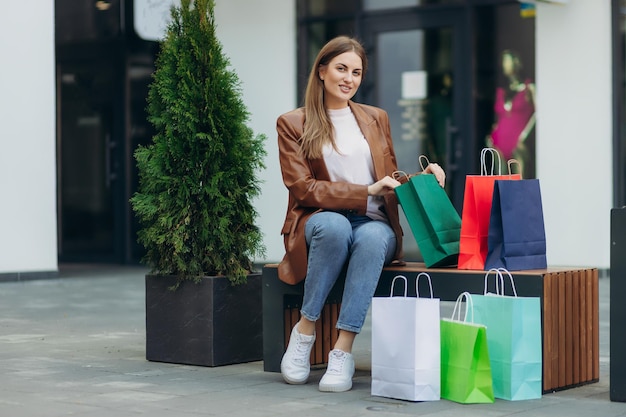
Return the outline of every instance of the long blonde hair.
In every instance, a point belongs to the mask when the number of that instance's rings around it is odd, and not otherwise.
[[[335,146],[332,124],[324,106],[324,85],[319,75],[319,70],[330,62],[335,57],[346,52],[355,52],[362,59],[362,76],[364,76],[367,68],[367,58],[364,47],[358,40],[345,36],[339,36],[329,41],[319,52],[310,72],[306,89],[304,102],[305,112],[305,121],[300,150],[306,158],[312,159],[321,158],[323,147],[328,144]]]

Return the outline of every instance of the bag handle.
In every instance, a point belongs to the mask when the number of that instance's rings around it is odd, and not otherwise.
[[[516,289],[514,282],[513,276],[512,275],[506,268],[500,267],[498,270],[502,277],[502,273],[506,273],[509,277],[509,279],[511,284],[512,292],[513,290],[514,297],[518,297]],[[503,294],[504,296],[504,284],[502,287]]]
[[[425,272],[421,272],[417,275],[416,280],[416,295],[418,298],[420,297],[419,292],[419,278],[423,276],[427,278],[430,290],[430,299],[434,298],[432,283],[430,275]]]
[[[419,174],[408,174],[404,171],[400,170],[392,171],[392,177],[403,184],[409,181],[410,178]],[[430,163],[430,162],[427,156],[422,154],[423,155],[419,155],[418,160],[421,170],[423,172]]]
[[[398,181],[403,184],[409,181],[413,177],[419,174],[419,173],[412,174],[408,174],[404,171],[400,170],[392,171],[392,177]],[[426,169],[430,163],[429,159],[424,155],[419,155],[418,160],[422,172]],[[424,159],[426,164],[424,166]]]
[[[422,154],[423,155],[419,155],[418,159],[421,170],[424,171],[428,166],[430,163],[430,162],[427,156]],[[427,161],[426,162],[426,165],[424,165],[423,160]]]
[[[503,268],[492,268],[485,274],[484,285],[484,295],[488,295],[488,279],[492,272],[495,272],[496,284],[496,295],[501,296],[505,296],[505,288],[504,281],[503,272],[508,274],[513,292],[515,298],[517,294],[513,278],[511,274],[507,269]]]
[[[407,289],[408,285],[406,277],[402,275],[398,275],[393,278],[391,285],[390,296],[389,295],[390,298],[394,296],[394,291],[395,283],[398,278],[402,279],[404,282],[404,296],[406,299],[407,295]]]
[[[473,301],[469,292],[462,292],[458,297],[455,303],[453,311],[451,318],[453,320],[459,321],[468,322],[468,312],[471,312],[471,323],[475,322],[474,321]],[[465,312],[463,320],[461,320],[461,312],[460,303],[464,301],[462,300],[465,299]],[[457,317],[455,320],[455,316]]]
[[[496,268],[492,268],[485,274],[484,281],[484,290],[483,295],[488,295],[488,279],[492,272],[496,273],[495,274],[495,283],[496,293],[494,294],[500,295],[504,295],[504,283],[502,273]],[[500,289],[501,286],[502,292]]]
[[[392,177],[398,181],[399,182],[403,183],[407,182],[410,178],[410,176],[404,171],[398,170],[392,172]]]
[[[498,174],[496,175],[501,175],[501,158],[499,152],[494,148],[483,148],[481,151],[481,175],[494,175],[494,168],[497,155],[498,167]],[[491,154],[491,168],[490,173],[487,173],[486,155],[489,153]]]
[[[517,164],[518,168],[518,172],[520,176],[521,179],[522,177],[522,167],[520,162],[516,159],[509,159],[507,162],[509,176],[513,176],[512,167],[513,164]]]

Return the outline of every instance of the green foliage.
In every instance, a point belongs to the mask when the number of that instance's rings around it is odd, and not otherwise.
[[[249,114],[242,100],[239,78],[231,69],[215,33],[214,0],[181,0],[181,7],[171,7],[172,18],[156,61],[156,68],[148,97],[148,116],[156,131],[151,144],[139,147],[135,152],[139,175],[139,191],[129,200],[142,225],[138,238],[146,249],[145,263],[149,265],[154,273],[178,276],[179,281],[187,279],[198,281],[203,275],[225,275],[234,285],[245,282],[255,256],[264,254],[261,232],[255,224],[257,213],[251,201],[261,192],[256,170],[263,168],[265,135],[255,135],[247,125]]]

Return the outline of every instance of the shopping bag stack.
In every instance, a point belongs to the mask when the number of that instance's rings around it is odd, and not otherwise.
[[[487,339],[488,329],[484,325],[474,322],[473,315],[472,295],[465,291],[457,298],[451,318],[441,320],[440,330],[441,338],[441,397],[453,401],[466,404],[473,403],[494,403],[494,398],[493,384]],[[465,299],[465,315],[461,318],[461,304]]]
[[[487,340],[495,397],[508,400],[520,400],[542,398],[542,358],[540,301],[538,297],[518,297],[512,275],[505,269],[492,269],[485,274],[484,295],[473,295],[474,322],[485,325],[487,329]],[[495,279],[496,293],[488,293],[488,279],[492,275]],[[508,275],[513,296],[506,296],[504,274]]]
[[[545,230],[539,179],[522,179],[518,181],[495,181],[490,216],[488,235],[488,251],[485,263],[485,269],[502,268],[513,271],[518,270],[543,269],[547,267]]]
[[[432,283],[428,274],[420,273],[416,279],[416,287],[417,297],[407,297],[407,278],[401,275],[395,277],[392,281],[390,297],[374,297],[372,303],[372,373],[371,395],[413,401],[434,401],[440,399],[440,388],[441,384],[440,371],[440,300],[433,298]],[[419,297],[419,278],[427,278],[430,289],[430,298]],[[404,282],[404,296],[394,296],[394,287],[397,282]]]
[[[426,267],[432,267],[456,265],[458,261],[460,235],[461,231],[461,218],[451,202],[445,191],[439,184],[433,174],[426,174],[422,173],[411,175],[399,171],[393,174],[402,184],[394,189],[422,256]],[[428,164],[428,159],[422,154],[419,159],[422,172]]]
[[[503,176],[500,170],[501,163],[499,153],[493,148],[484,148],[481,152],[481,175],[467,175],[465,185],[459,248],[458,269],[484,270],[488,251],[488,241],[490,221],[495,181],[499,180],[503,182],[522,179],[520,175],[509,173]],[[488,155],[491,155],[491,164],[488,168]],[[498,175],[494,174],[494,166],[498,167]]]

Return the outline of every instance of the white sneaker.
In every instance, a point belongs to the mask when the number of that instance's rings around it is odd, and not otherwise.
[[[341,392],[350,390],[352,387],[352,380],[355,370],[355,365],[353,355],[335,348],[329,354],[329,359],[327,369],[319,384],[319,390],[326,392]]]
[[[305,335],[300,333],[297,329],[297,323],[292,330],[288,346],[281,362],[281,372],[285,381],[290,384],[303,384],[307,382],[310,372],[310,356],[313,345],[315,341],[315,335]]]

